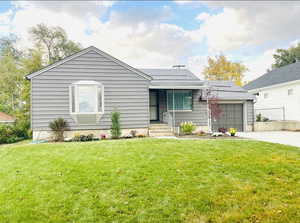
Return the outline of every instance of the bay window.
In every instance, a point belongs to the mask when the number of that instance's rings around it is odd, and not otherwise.
[[[192,111],[192,90],[168,90],[167,93],[168,110],[171,111]]]
[[[97,82],[93,81],[80,81],[73,83],[70,87],[70,112],[75,121],[82,124],[92,124],[98,120],[104,112],[104,89],[103,85]]]

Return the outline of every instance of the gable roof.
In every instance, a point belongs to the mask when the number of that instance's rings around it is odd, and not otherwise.
[[[1,112],[0,113],[0,122],[14,122],[15,120],[15,118],[5,113]]]
[[[150,76],[135,68],[134,68],[127,64],[104,52],[93,46],[91,46],[89,47],[84,49],[61,60],[47,66],[40,70],[33,73],[27,75],[26,78],[27,79],[29,80],[51,69],[64,63],[82,55],[90,51],[93,51],[99,54],[104,57],[105,57],[126,68],[143,77],[149,80],[153,79]]]
[[[139,69],[152,77],[151,83],[152,87],[161,87],[182,86],[180,87],[189,86],[194,86],[194,87],[198,86],[202,86],[204,83],[204,81],[200,80],[198,77],[188,70],[186,69],[176,69],[172,68],[174,69]]]
[[[273,70],[267,73],[256,79],[244,86],[244,89],[249,90],[251,90],[270,86],[284,83],[297,80],[300,80],[300,62],[295,62],[297,63],[290,64]]]

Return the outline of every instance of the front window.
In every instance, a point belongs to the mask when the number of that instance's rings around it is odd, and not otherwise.
[[[167,92],[168,110],[183,111],[191,111],[192,109],[192,90],[170,90]]]
[[[103,97],[104,88],[103,85],[97,82],[91,81],[80,81],[75,83],[70,86],[70,112],[73,114],[97,114],[102,113],[104,112]]]
[[[293,95],[293,89],[288,89],[288,96],[289,96]]]

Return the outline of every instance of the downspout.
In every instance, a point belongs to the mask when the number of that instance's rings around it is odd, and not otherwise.
[[[172,90],[172,98],[173,104],[172,102],[173,107],[172,105],[173,109],[172,107],[173,115],[173,132],[174,134],[176,130],[175,127],[176,127],[175,124],[176,124],[175,119],[175,109],[174,104],[175,100],[174,91],[174,87]]]

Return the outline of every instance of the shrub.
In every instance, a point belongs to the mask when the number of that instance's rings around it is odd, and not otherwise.
[[[262,115],[260,113],[256,115],[256,122],[261,122],[262,120]]]
[[[206,132],[202,131],[197,132],[197,135],[200,136],[205,136],[206,134]]]
[[[2,124],[4,125],[0,125],[0,144],[7,143],[13,143],[24,139],[24,137],[20,137],[16,135],[15,130],[15,126],[13,125],[8,125]]]
[[[147,137],[143,134],[138,134],[137,136],[138,138],[142,138]]]
[[[222,127],[220,128],[218,128],[218,132],[220,132],[224,134],[226,133],[227,129]]]
[[[94,140],[94,134],[83,135],[82,133],[82,135],[78,134],[74,134],[76,135],[72,138],[72,141],[79,142],[91,141]]]
[[[235,135],[237,131],[238,130],[234,128],[230,128],[229,131],[229,132],[231,136],[235,136]]]
[[[132,136],[132,137],[136,137],[136,135],[137,131],[135,130],[131,130],[130,133]]]
[[[184,122],[180,124],[180,128],[181,132],[183,132],[185,134],[192,134],[192,133],[196,128],[196,126],[192,123],[194,122]]]
[[[60,141],[60,142],[64,141],[64,132],[68,130],[69,129],[68,124],[66,120],[62,118],[58,118],[49,123],[49,128],[53,131],[54,135],[54,140],[56,141]]]
[[[86,138],[86,141],[92,141],[94,138],[94,134],[88,134]]]
[[[120,121],[120,113],[116,111],[114,111],[113,113],[112,111],[111,118],[112,125],[111,128],[111,134],[113,139],[117,139],[120,138],[121,134]]]
[[[269,121],[269,118],[265,117],[260,114],[257,114],[256,117],[256,122],[265,122]]]
[[[30,129],[30,121],[28,120],[17,120],[15,123],[14,128],[14,132],[16,136],[22,138],[27,139],[32,137],[32,131]]]
[[[107,135],[103,133],[104,134],[100,134],[100,139],[103,140],[107,139]]]

